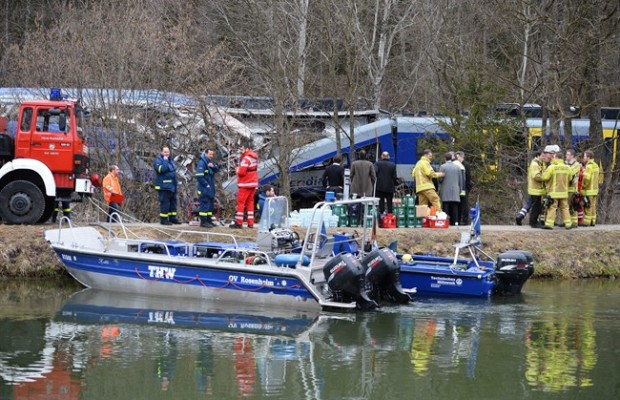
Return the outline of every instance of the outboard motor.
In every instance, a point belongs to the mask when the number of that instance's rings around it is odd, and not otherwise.
[[[346,302],[356,301],[359,308],[367,310],[377,308],[377,303],[370,299],[364,287],[364,268],[356,258],[351,253],[341,253],[326,263],[323,268],[323,272],[329,288],[333,295],[335,301]]]
[[[400,264],[394,252],[387,248],[380,248],[372,251],[365,256],[361,262],[366,271],[365,275],[366,281],[370,286],[371,297],[376,300],[384,300],[400,304],[404,304],[410,302],[410,297],[403,291],[400,280]]]
[[[506,252],[499,254],[497,258],[496,269],[495,273],[498,280],[495,290],[496,294],[507,295],[512,295],[519,294],[524,284],[534,272],[534,263],[532,254],[530,252],[521,250],[511,250]]]

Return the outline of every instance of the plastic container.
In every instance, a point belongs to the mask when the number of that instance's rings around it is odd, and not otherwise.
[[[428,219],[430,228],[448,228],[449,226],[449,219]]]
[[[415,201],[416,197],[411,195],[405,195],[403,198],[403,205],[408,208],[415,208]]]
[[[406,226],[410,228],[422,228],[423,226],[423,218],[421,217],[415,217],[415,215],[412,217],[408,216],[406,219]]]
[[[386,214],[386,215],[382,217],[381,224],[382,228],[393,229],[391,228],[396,228],[397,219],[395,215],[391,214]]]

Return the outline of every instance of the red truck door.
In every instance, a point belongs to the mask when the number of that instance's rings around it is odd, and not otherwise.
[[[47,165],[53,173],[73,173],[73,137],[69,128],[70,112],[69,108],[60,108],[38,107],[36,110],[36,125],[35,129],[31,131],[30,140],[30,157],[39,160]]]

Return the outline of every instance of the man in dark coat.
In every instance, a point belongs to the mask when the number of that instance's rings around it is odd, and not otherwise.
[[[156,175],[156,182],[155,189],[159,191],[160,213],[160,223],[164,225],[179,224],[180,222],[177,218],[177,185],[176,168],[170,155],[170,151],[168,147],[163,147],[161,153],[156,159],[154,163],[154,168]]]
[[[463,182],[464,180],[463,189],[461,192],[459,208],[459,219],[461,225],[469,225],[470,221],[469,216],[469,194],[472,188],[471,173],[470,166],[465,160],[465,154],[461,151],[456,151],[456,159],[454,163],[461,168],[461,172],[463,176]]]
[[[352,163],[350,175],[351,181],[351,193],[356,194],[358,198],[365,197],[369,197],[374,195],[374,186],[376,179],[376,172],[373,163],[366,159],[366,150],[360,150],[358,154],[358,159]]]
[[[387,201],[387,212],[392,215],[393,211],[393,198],[396,184],[398,184],[397,179],[396,166],[390,159],[390,154],[385,150],[381,155],[381,159],[375,163],[375,168],[377,180],[376,189],[376,197],[380,198],[379,205],[379,210],[382,215],[385,210],[385,204]]]
[[[197,182],[197,188],[200,205],[199,209],[200,227],[211,228],[215,226],[212,222],[212,207],[216,192],[215,183],[215,175],[219,170],[218,164],[213,161],[214,155],[214,151],[211,149],[206,149],[199,159],[195,175]]]
[[[462,185],[464,181],[461,175],[461,170],[457,165],[453,163],[453,153],[449,152],[445,154],[445,163],[441,165],[440,170],[445,175],[440,180],[440,190],[439,195],[442,202],[442,209],[449,217],[451,226],[459,223],[458,215],[460,200],[460,194],[462,190]]]
[[[323,187],[328,191],[334,192],[336,194],[340,194],[343,192],[344,182],[344,168],[341,164],[342,158],[339,154],[333,157],[333,163],[325,169],[323,176]]]

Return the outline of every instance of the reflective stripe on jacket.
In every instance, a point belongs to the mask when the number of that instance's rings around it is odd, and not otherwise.
[[[554,159],[546,169],[543,174],[543,178],[549,196],[554,199],[568,199],[568,181],[573,178],[573,173],[570,167],[564,163],[562,159]]]
[[[161,154],[155,159],[154,165],[154,169],[156,173],[155,186],[155,190],[162,190],[176,192],[177,187],[176,168],[172,160],[169,157],[166,161]]]
[[[237,170],[237,184],[239,188],[256,188],[258,185],[258,155],[254,151],[250,150],[246,150],[242,155]]]
[[[215,182],[215,178],[214,174],[219,171],[219,166],[214,162],[206,157],[206,156],[203,152],[197,165],[195,176],[197,180],[197,189],[199,195],[205,194],[209,198],[214,198],[216,193]],[[207,166],[210,162],[214,166],[212,167]]]

